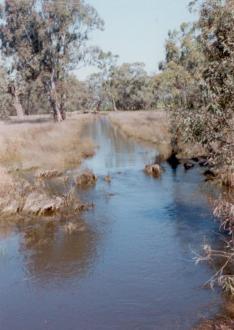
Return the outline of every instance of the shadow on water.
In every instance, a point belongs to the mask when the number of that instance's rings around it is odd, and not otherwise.
[[[205,264],[195,266],[193,256],[199,251],[203,242],[220,244],[218,233],[207,198],[208,186],[204,185],[199,168],[185,172],[182,166],[178,166],[176,171],[164,163],[165,173],[159,181],[146,176],[143,171],[144,165],[154,160],[157,151],[153,147],[137,143],[126,137],[117,129],[111,126],[106,117],[100,117],[85,128],[84,135],[93,138],[99,146],[95,156],[84,163],[100,177],[94,189],[79,192],[83,201],[94,202],[96,207],[84,214],[84,219],[77,220],[83,229],[73,233],[64,232],[64,224],[47,222],[19,225],[13,232],[6,230],[0,240],[0,329],[57,329],[88,329],[92,330],[119,329],[123,330],[136,329],[191,329],[201,318],[213,316],[218,310],[222,302],[218,292],[204,289],[202,285],[211,277],[213,271]],[[103,178],[107,175],[111,175],[111,182],[107,183]]]

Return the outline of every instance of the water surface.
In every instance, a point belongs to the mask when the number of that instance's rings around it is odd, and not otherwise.
[[[204,242],[217,244],[218,240],[217,230],[207,198],[207,188],[203,181],[199,168],[185,172],[182,166],[174,170],[164,163],[165,172],[161,179],[155,180],[145,175],[143,171],[144,165],[152,161],[157,153],[155,147],[143,145],[124,136],[116,128],[112,127],[105,117],[100,117],[86,128],[84,135],[91,136],[99,147],[95,156],[83,165],[93,170],[99,178],[96,188],[79,192],[83,201],[93,201],[97,207],[84,214],[83,219],[85,230],[69,234],[63,230],[63,225],[57,226],[48,221],[36,225],[23,224],[9,230],[2,225],[0,229],[0,330],[40,329],[67,330],[71,329],[110,330],[152,329],[175,330],[191,329],[201,318],[213,316],[219,309],[221,298],[217,292],[202,288],[204,283],[212,276],[212,269],[206,264],[195,265],[193,258]],[[107,174],[111,176],[111,183],[106,183],[104,178]]]

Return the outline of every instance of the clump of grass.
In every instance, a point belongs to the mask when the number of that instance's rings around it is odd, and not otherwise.
[[[218,315],[218,316],[213,319],[214,320],[206,320],[194,328],[192,329],[195,330],[230,330],[234,329],[234,321],[231,317],[223,316]]]
[[[222,250],[218,250],[212,249],[211,245],[203,245],[203,255],[195,257],[196,263],[204,261],[221,264],[217,271],[205,284],[205,286],[209,285],[213,289],[215,285],[220,286],[225,292],[234,296],[234,277],[233,273],[234,261],[234,247],[231,241],[226,241],[226,249]]]
[[[35,175],[37,177],[35,178],[42,179],[49,179],[57,177],[61,177],[63,174],[64,173],[59,171],[55,169],[53,170],[41,170],[37,171]]]
[[[146,165],[144,171],[146,174],[155,178],[160,178],[161,175],[163,171],[162,170],[162,169],[159,164],[154,164],[152,165]]]
[[[219,175],[221,183],[225,186],[233,189],[234,187],[234,169],[231,167],[230,167],[226,168],[227,169],[221,171]]]
[[[224,239],[225,245],[223,249],[218,250],[214,249],[209,245],[203,245],[203,254],[200,256],[196,256],[195,259],[197,263],[203,261],[211,262],[215,264],[216,262],[219,266],[217,272],[210,278],[206,284],[212,288],[216,285],[220,286],[226,292],[234,296],[234,205],[232,199],[228,200],[223,198],[215,202],[214,216],[218,218],[220,222],[220,230],[225,231],[229,235],[229,239]]]
[[[215,205],[214,214],[216,217],[220,219],[221,227],[221,229],[228,230],[230,234],[232,234],[234,227],[233,229],[234,221],[234,205],[232,200],[229,201],[225,199],[221,199],[217,201],[216,201]],[[233,238],[233,245],[234,243],[234,236]]]
[[[24,180],[17,177],[15,177],[9,174],[5,168],[0,167],[0,214],[9,215],[18,213],[22,208],[24,202],[25,196],[31,192],[31,188],[29,184]]]
[[[95,185],[98,179],[96,175],[91,171],[87,169],[81,173],[76,179],[76,185],[79,187],[87,187]]]
[[[11,193],[15,188],[15,183],[13,179],[10,175],[5,168],[1,167],[0,168],[0,198],[2,198],[7,194]]]

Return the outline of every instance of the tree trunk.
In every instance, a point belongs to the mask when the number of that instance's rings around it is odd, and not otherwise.
[[[17,92],[15,92],[14,97],[13,95],[14,99],[13,105],[16,111],[17,116],[18,118],[22,118],[24,117],[24,113],[19,97]]]
[[[51,83],[50,98],[50,102],[53,110],[54,120],[58,122],[60,122],[66,118],[63,118],[60,108],[58,100],[57,95],[56,85],[54,77],[54,72],[53,70],[51,77]]]
[[[106,89],[107,93],[107,94],[110,98],[112,103],[112,106],[114,111],[118,111],[117,106],[116,108],[116,103],[113,95],[111,91],[111,89],[109,85],[105,84]]]
[[[65,93],[62,92],[60,106],[60,111],[62,118],[62,120],[65,120],[66,118],[66,113],[65,109],[66,97]]]
[[[116,111],[118,110],[116,106],[116,103],[114,98],[111,92],[109,92],[110,97],[111,99],[113,110]]]
[[[100,101],[102,100],[98,101],[96,111],[99,112],[100,112],[101,108],[102,101]]]
[[[12,96],[13,100],[13,105],[16,111],[16,114],[18,118],[20,118],[24,117],[24,111],[19,98],[19,93],[17,89],[14,84],[10,84],[8,87],[8,93]]]
[[[61,122],[63,120],[58,104],[56,101],[56,100],[53,99],[53,96],[50,96],[50,102],[52,107],[54,120],[57,122]]]
[[[113,109],[114,111],[118,111],[117,106],[116,108],[116,103],[113,96],[111,96],[112,98]]]
[[[30,112],[30,101],[31,93],[31,89],[28,89],[27,94],[27,106],[25,108],[25,115],[28,116]]]

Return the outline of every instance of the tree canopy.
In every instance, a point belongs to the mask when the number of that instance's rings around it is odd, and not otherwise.
[[[65,94],[63,91],[63,83],[70,70],[78,65],[81,61],[85,61],[85,57],[88,51],[87,41],[89,37],[90,32],[94,29],[102,28],[103,22],[94,8],[81,0],[79,1],[70,0],[66,1],[46,0],[6,0],[0,11],[1,15],[0,37],[1,41],[1,50],[8,65],[11,64],[9,69],[13,77],[14,86],[11,90],[14,97],[19,97],[19,86],[28,81],[32,82],[38,79],[42,81],[55,117],[58,121],[65,117],[64,105],[65,101]]]

